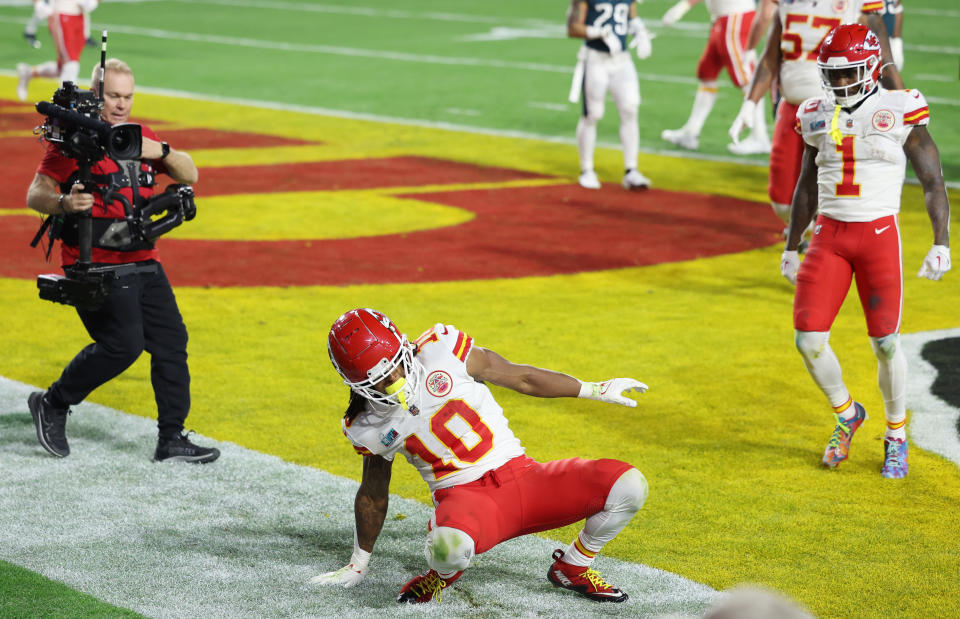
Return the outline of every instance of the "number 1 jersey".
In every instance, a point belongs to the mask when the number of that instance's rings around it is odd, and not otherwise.
[[[385,406],[368,402],[366,410],[350,422],[344,417],[342,430],[359,454],[377,455],[391,461],[399,451],[417,469],[432,491],[474,481],[513,458],[524,454],[524,449],[510,428],[501,408],[486,385],[473,379],[466,371],[466,361],[474,345],[471,337],[449,325],[438,324],[418,338],[416,359],[425,369],[423,383],[418,386],[421,396],[419,409],[415,415],[399,406]]]

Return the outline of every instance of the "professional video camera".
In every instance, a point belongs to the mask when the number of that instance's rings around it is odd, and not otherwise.
[[[112,126],[100,119],[102,103],[94,92],[78,89],[73,82],[66,82],[53,94],[52,102],[37,102],[36,110],[47,117],[38,130],[44,139],[56,145],[64,155],[77,161],[80,167],[91,165],[109,156],[115,159],[138,159],[141,154],[142,132],[139,124],[125,123]]]
[[[136,160],[141,158],[142,132],[140,125],[131,123],[112,125],[100,119],[103,102],[107,31],[103,31],[101,55],[99,93],[78,89],[73,82],[65,82],[54,94],[51,102],[38,102],[35,109],[47,117],[35,132],[57,147],[63,155],[78,162],[77,183],[82,184],[85,192],[100,194],[105,205],[118,201],[124,206],[124,220],[115,220],[105,229],[99,226],[97,242],[98,247],[122,249],[135,245],[150,247],[155,239],[195,216],[196,210],[191,186],[176,184],[168,186],[164,192],[138,204],[136,190],[133,201],[128,200],[117,190],[130,185],[118,185],[112,179],[110,187],[102,188],[93,182],[92,166],[108,157],[118,161]],[[40,298],[89,310],[99,308],[106,297],[111,281],[122,274],[123,269],[113,265],[95,265],[91,263],[94,225],[90,212],[86,211],[70,217],[56,215],[48,216],[30,244],[35,247],[46,231],[52,241],[57,238],[75,238],[80,253],[77,261],[65,269],[66,277],[54,274],[39,275],[37,281]]]

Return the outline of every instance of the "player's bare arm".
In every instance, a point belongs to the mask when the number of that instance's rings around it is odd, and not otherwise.
[[[511,389],[526,395],[548,398],[553,397],[576,397],[590,399],[632,407],[637,407],[637,401],[624,396],[625,392],[634,391],[643,393],[648,389],[647,385],[631,378],[613,378],[601,383],[583,382],[567,374],[532,366],[512,363],[500,355],[490,350],[474,346],[467,360],[467,371],[475,379]]]
[[[569,375],[528,365],[514,364],[497,353],[474,345],[467,362],[467,371],[475,379],[510,389],[526,395],[541,397],[577,397],[581,386],[578,380]]]
[[[860,21],[876,34],[880,41],[882,62],[884,67],[881,73],[881,82],[883,86],[889,90],[897,90],[904,89],[904,83],[900,74],[894,63],[894,57],[890,45],[890,41],[880,13],[869,13],[871,14],[862,15]]]
[[[753,49],[757,46],[764,35],[768,32],[769,28],[777,9],[776,0],[761,0],[756,12],[756,16],[751,26],[746,47],[748,50]]]
[[[572,0],[568,10],[567,19],[568,37],[575,38],[586,38],[587,36],[585,19],[586,21],[587,3],[582,0]]]
[[[760,58],[755,72],[750,84],[749,93],[747,98],[755,102],[759,102],[770,89],[771,83],[778,74],[782,59],[781,41],[782,31],[782,25],[778,17],[773,23],[763,52]]]
[[[949,228],[950,210],[943,177],[941,163],[938,149],[926,127],[921,125],[913,128],[904,144],[904,151],[914,170],[923,189],[926,208],[932,224],[934,236],[934,244],[949,247]]]
[[[785,246],[785,251],[796,251],[801,241],[803,234],[816,212],[817,208],[818,184],[817,186],[818,167],[815,161],[819,150],[806,143],[803,155],[800,174],[791,207],[788,234]]]
[[[355,499],[355,520],[358,546],[366,552],[372,552],[375,543],[381,531],[387,513],[389,502],[389,487],[392,471],[392,462],[378,456],[364,456],[362,480]]]

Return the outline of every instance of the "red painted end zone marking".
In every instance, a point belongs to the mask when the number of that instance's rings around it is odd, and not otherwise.
[[[225,131],[193,128],[187,129],[161,129],[155,131],[161,139],[168,142],[175,148],[188,151],[202,149],[233,148],[259,148],[281,146],[295,146],[317,144],[322,143],[269,135],[232,131]]]
[[[195,186],[198,198],[202,196],[231,194],[277,192],[351,190],[390,187],[414,187],[418,186],[475,183],[544,178],[543,175],[511,169],[471,164],[417,156],[311,162],[292,164],[243,166],[202,169],[199,182]]]

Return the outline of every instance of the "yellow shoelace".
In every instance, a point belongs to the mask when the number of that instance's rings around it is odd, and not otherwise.
[[[607,588],[612,588],[602,577],[598,571],[592,569],[588,569],[582,574],[594,587],[597,591]]]

